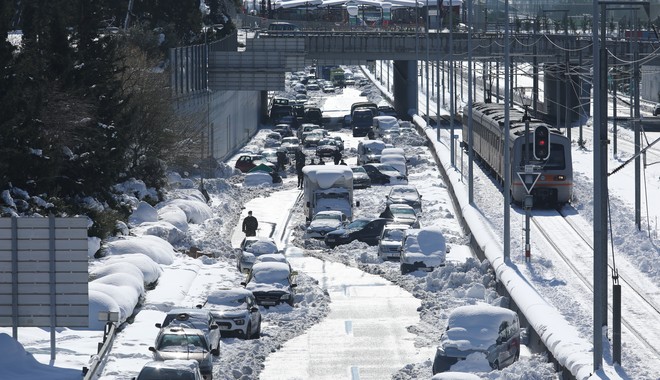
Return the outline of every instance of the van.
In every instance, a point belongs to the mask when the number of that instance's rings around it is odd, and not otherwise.
[[[440,344],[437,349],[432,368],[433,374],[449,371],[452,365],[474,353],[481,352],[493,369],[501,369],[518,360],[520,353],[520,336],[521,330],[517,313],[506,308],[484,304],[459,306],[450,313],[445,331],[440,338]]]
[[[300,31],[300,28],[296,25],[291,23],[285,22],[281,22],[277,21],[279,22],[272,22],[272,23],[268,25],[268,30],[271,31]]]
[[[351,115],[351,125],[352,133],[353,137],[360,137],[367,136],[372,129],[372,124],[374,115],[372,110],[368,108],[356,108]]]

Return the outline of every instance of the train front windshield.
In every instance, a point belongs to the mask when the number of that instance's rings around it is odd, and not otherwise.
[[[546,170],[565,170],[566,166],[564,146],[560,144],[551,144],[551,149],[549,159],[542,164],[542,167]],[[533,146],[530,142],[528,148],[531,156],[534,161],[532,152]],[[521,160],[519,164],[520,167],[524,167],[524,161]]]

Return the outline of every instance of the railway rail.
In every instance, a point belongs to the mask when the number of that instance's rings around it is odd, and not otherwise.
[[[622,303],[622,324],[645,348],[656,356],[660,356],[660,332],[647,328],[660,322],[660,304],[653,299],[660,291],[657,286],[643,276],[623,258],[617,256],[616,269],[625,296]],[[593,282],[590,276],[593,271],[593,244],[590,237],[576,224],[566,212],[543,210],[545,211],[534,211],[532,221],[533,225],[550,247],[556,252],[558,257],[571,269],[574,278],[593,295]],[[626,314],[634,314],[638,315],[643,313],[649,317],[642,319],[646,322],[642,327],[626,319]],[[608,257],[608,266],[612,272],[615,268],[611,257]],[[613,307],[607,306],[611,313]]]

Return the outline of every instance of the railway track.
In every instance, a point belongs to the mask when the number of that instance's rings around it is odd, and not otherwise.
[[[660,331],[652,331],[649,327],[660,323],[660,304],[653,299],[658,297],[660,289],[623,258],[616,257],[616,269],[618,273],[623,295],[622,306],[622,324],[628,331],[649,352],[660,358]],[[563,263],[571,269],[571,276],[579,281],[580,285],[587,289],[593,298],[593,244],[589,235],[585,232],[564,212],[544,210],[539,212],[534,212],[532,223],[537,232],[541,234],[546,242],[556,253]],[[611,272],[614,268],[611,256],[607,260]],[[635,320],[625,315],[636,315]],[[608,304],[608,308],[612,313],[612,307]],[[643,325],[636,321],[644,321]]]

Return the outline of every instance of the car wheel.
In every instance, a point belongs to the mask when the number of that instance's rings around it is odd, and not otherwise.
[[[252,339],[256,339],[260,338],[261,334],[261,323],[259,322],[257,329],[253,335],[252,334]]]
[[[400,267],[401,273],[403,275],[407,274],[412,272],[412,266],[409,264],[404,264],[402,263]]]

